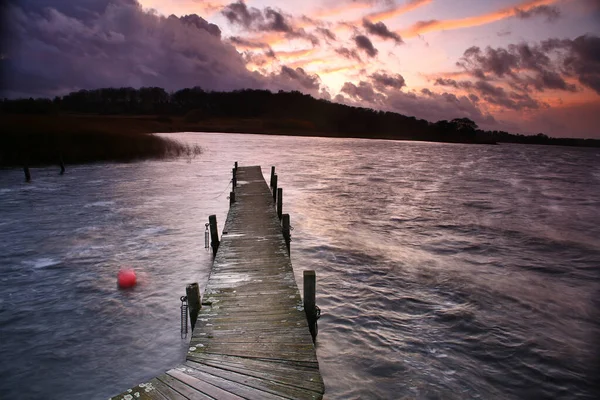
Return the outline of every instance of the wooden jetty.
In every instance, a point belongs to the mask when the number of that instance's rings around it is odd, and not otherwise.
[[[260,167],[236,167],[234,171],[234,194],[221,239],[215,238],[216,224],[215,218],[212,244],[215,256],[211,272],[193,332],[185,362],[163,374],[113,397],[112,400],[159,399],[322,399],[324,387],[316,355],[307,317],[295,279],[289,255],[289,232],[282,232],[282,225],[275,207],[278,189],[273,184],[273,168],[271,181],[272,193],[265,182]],[[283,219],[280,205],[277,210]],[[314,305],[314,299],[308,299],[304,298]]]

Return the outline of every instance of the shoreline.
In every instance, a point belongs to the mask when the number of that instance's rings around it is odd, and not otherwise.
[[[128,162],[146,159],[164,159],[184,156],[193,157],[201,154],[201,149],[155,135],[161,133],[194,132],[252,134],[312,137],[351,138],[490,145],[506,142],[480,138],[465,141],[455,137],[444,140],[426,135],[399,133],[393,135],[381,133],[351,133],[332,131],[326,132],[315,129],[308,121],[279,118],[207,118],[190,120],[187,116],[149,115],[60,114],[0,114],[0,120],[6,128],[0,136],[0,167],[11,167],[55,165],[62,156],[65,164],[77,164],[107,161]],[[505,143],[542,144],[593,147],[600,147],[600,141],[577,139],[553,139],[557,143],[513,142]]]

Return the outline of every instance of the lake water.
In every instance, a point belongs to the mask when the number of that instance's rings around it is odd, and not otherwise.
[[[181,363],[188,345],[179,335],[179,299],[190,281],[206,285],[212,257],[204,248],[204,226],[209,214],[216,214],[221,229],[228,209],[228,184],[234,160],[243,165],[262,165],[265,176],[275,164],[284,194],[284,212],[290,213],[293,227],[292,262],[299,285],[304,268],[317,271],[317,302],[324,313],[319,321],[317,352],[329,399],[496,399],[594,399],[598,372],[600,269],[600,150],[541,146],[499,145],[495,146],[226,134],[181,133],[168,135],[203,146],[204,154],[193,160],[69,166],[66,175],[58,176],[58,167],[32,170],[33,183],[25,184],[21,170],[0,170],[0,397],[27,399],[104,399]],[[116,288],[116,274],[122,266],[135,267],[140,282],[134,290],[123,291]]]

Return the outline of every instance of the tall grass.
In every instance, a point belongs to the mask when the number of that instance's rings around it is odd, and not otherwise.
[[[61,158],[67,164],[86,163],[106,161],[128,162],[145,159],[160,159],[180,157],[193,158],[201,153],[201,147],[187,145],[174,140],[158,136],[147,132],[170,132],[169,119],[147,118],[123,118],[72,116],[10,116],[4,115],[0,117],[4,131],[0,135],[0,165],[10,167],[28,165],[48,165],[60,163]]]

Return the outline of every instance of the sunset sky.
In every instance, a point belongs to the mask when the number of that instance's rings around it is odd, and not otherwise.
[[[527,133],[543,132],[556,137],[600,137],[600,0],[315,0],[293,1],[253,0],[242,1],[160,0],[8,0],[4,6],[1,62],[3,71],[2,92],[7,97],[60,95],[74,90],[113,86],[160,86],[170,91],[198,85],[208,90],[230,90],[248,88],[295,90],[342,103],[398,112],[433,121],[463,117],[474,119],[482,128]]]

